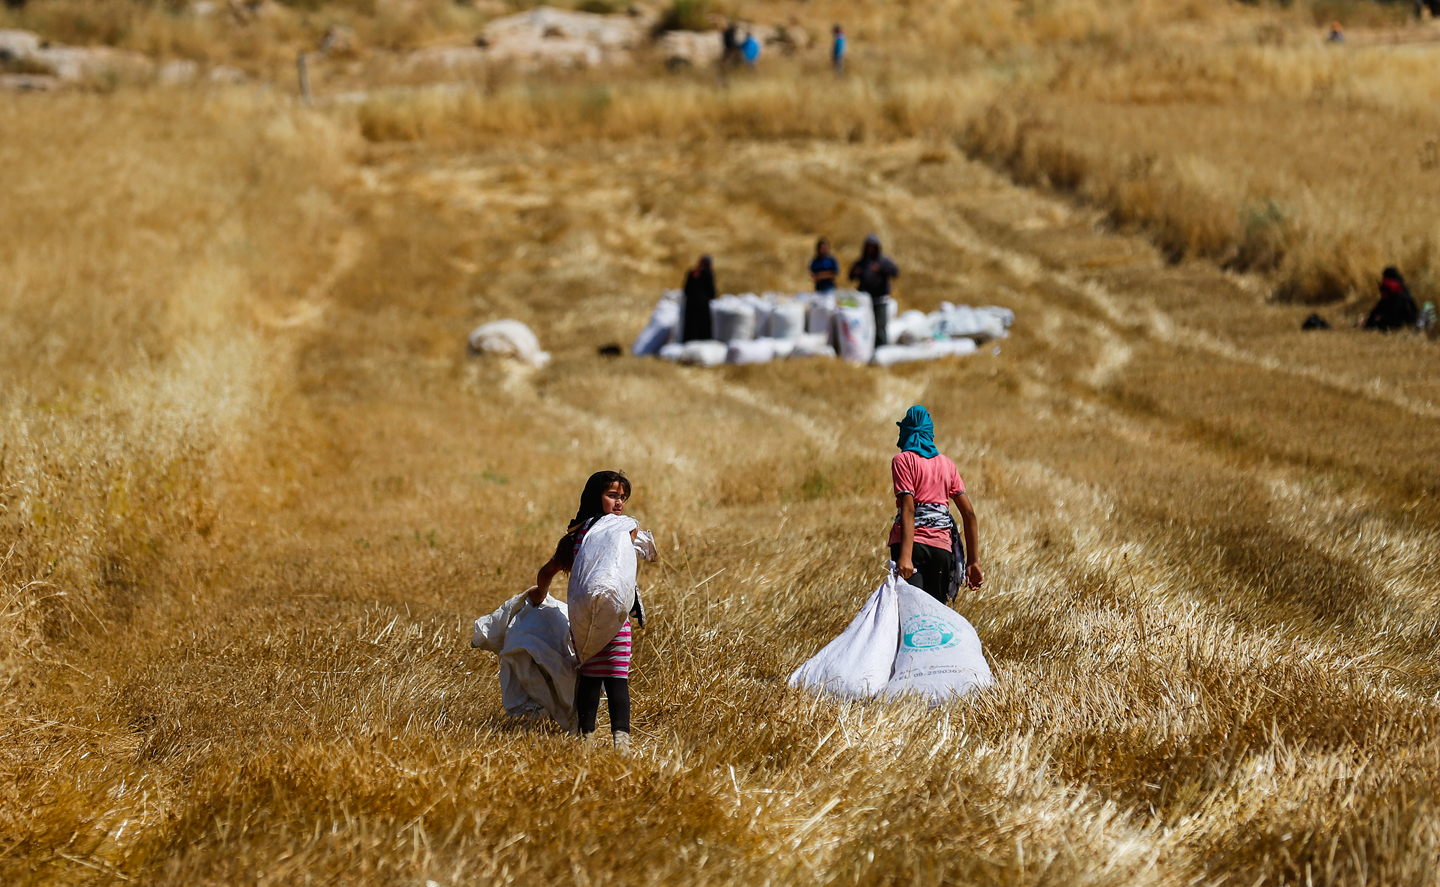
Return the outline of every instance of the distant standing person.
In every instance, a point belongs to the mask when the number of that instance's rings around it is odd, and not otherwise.
[[[1379,287],[1380,291],[1380,298],[1361,326],[1365,328],[1385,331],[1414,326],[1419,314],[1417,306],[1397,268],[1392,266],[1384,269]]]
[[[741,46],[741,50],[743,58],[747,67],[753,70],[756,66],[760,55],[761,49],[760,43],[756,40],[752,33],[747,32],[744,40]]]
[[[844,74],[844,61],[847,45],[847,39],[841,24],[835,24],[833,28],[832,47],[832,62],[836,76]]]
[[[809,271],[813,282],[814,292],[829,292],[835,290],[840,268],[838,261],[832,253],[828,238],[822,237],[817,241],[815,255],[809,266]]]
[[[888,344],[887,332],[888,306],[891,289],[891,280],[899,276],[899,269],[891,259],[883,254],[878,236],[872,233],[865,238],[860,258],[850,267],[848,278],[857,283],[857,288],[871,296],[875,318],[875,343],[877,347]]]
[[[722,47],[721,68],[734,67],[739,61],[741,54],[741,40],[739,36],[739,24],[730,20],[722,34]]]
[[[984,578],[979,562],[978,520],[954,461],[939,453],[934,442],[933,420],[924,406],[914,405],[897,424],[900,430],[897,445],[901,451],[892,460],[892,476],[897,512],[887,543],[898,572],[910,585],[920,588],[942,603],[949,604],[955,597],[962,582],[970,588],[979,588]],[[954,501],[963,523],[963,543],[947,502]]]
[[[682,342],[713,339],[710,303],[717,296],[711,257],[704,254],[686,276],[683,288],[684,296],[684,320]]]

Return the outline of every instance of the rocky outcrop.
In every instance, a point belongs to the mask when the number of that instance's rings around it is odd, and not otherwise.
[[[0,30],[0,71],[5,72],[6,85],[13,89],[46,89],[62,83],[91,82],[144,79],[152,76],[155,64],[143,54],[103,46],[95,47],[66,46],[46,43],[35,33],[18,30]]]

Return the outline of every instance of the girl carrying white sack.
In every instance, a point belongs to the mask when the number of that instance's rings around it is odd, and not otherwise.
[[[574,704],[582,737],[595,733],[601,689],[606,695],[615,747],[624,749],[629,747],[631,706],[628,685],[631,654],[631,616],[639,627],[644,628],[644,612],[636,586],[637,554],[651,561],[656,556],[651,532],[638,530],[638,522],[622,513],[632,491],[630,481],[619,471],[599,471],[589,477],[581,497],[579,511],[558,543],[551,559],[538,571],[536,585],[530,592],[530,602],[538,607],[546,598],[552,579],[562,570],[570,573],[566,599],[572,637],[579,662]]]

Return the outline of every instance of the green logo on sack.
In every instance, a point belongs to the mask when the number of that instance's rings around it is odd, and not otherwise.
[[[945,649],[957,644],[954,627],[945,620],[933,616],[923,615],[915,615],[906,620],[903,626],[903,646],[922,650]]]

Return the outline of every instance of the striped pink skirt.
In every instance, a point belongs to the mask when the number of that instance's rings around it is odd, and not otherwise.
[[[578,674],[589,677],[601,677],[628,678],[631,656],[631,623],[627,620],[613,639],[598,653],[580,665]]]

